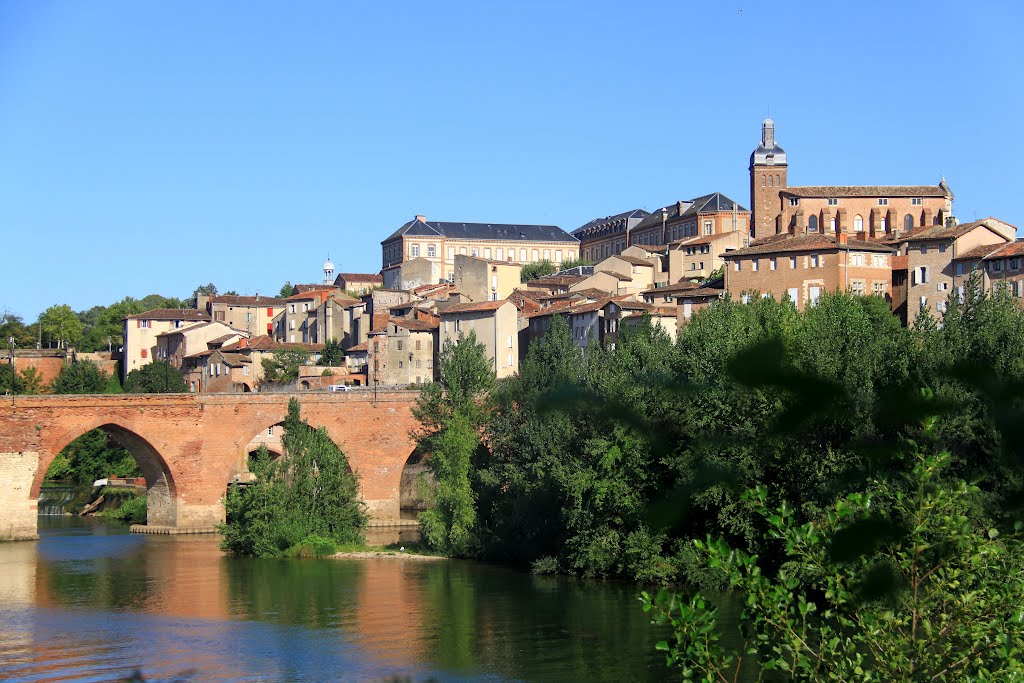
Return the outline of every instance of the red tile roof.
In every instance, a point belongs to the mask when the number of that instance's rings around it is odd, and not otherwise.
[[[799,186],[783,188],[779,194],[797,197],[818,198],[860,198],[917,197],[932,197],[943,198],[947,196],[947,191],[939,186]]]
[[[225,352],[249,350],[256,351],[272,351],[286,349],[300,349],[308,351],[318,351],[323,350],[324,344],[311,344],[296,342],[278,342],[267,335],[262,335],[249,339],[242,339],[234,343],[223,346],[220,350]]]
[[[368,352],[368,340],[361,343],[351,347],[346,350],[346,353],[355,352]]]
[[[993,217],[955,225],[939,225],[920,227],[907,234],[903,235],[899,240],[905,242],[909,241],[954,239],[966,234],[979,226],[992,227],[988,225],[989,221],[1001,223],[1017,231],[1016,227]]]
[[[690,281],[681,281],[673,285],[647,290],[640,293],[643,295],[651,295],[670,294],[698,288],[700,284]]]
[[[360,282],[383,283],[382,275],[378,273],[369,274],[359,273],[339,273],[336,278],[336,282],[342,280]]]
[[[479,312],[496,310],[506,303],[511,303],[507,300],[501,300],[497,301],[471,302],[455,304],[449,304],[443,307],[438,307],[438,314],[442,316],[454,313]]]
[[[827,251],[831,250],[848,251],[871,251],[891,253],[895,250],[893,246],[879,242],[864,240],[849,240],[848,245],[837,244],[835,237],[819,234],[780,234],[753,241],[748,247],[724,252],[721,257],[727,259],[734,257],[765,254],[808,251]]]
[[[423,320],[400,318],[392,318],[390,323],[414,332],[432,331],[438,328],[440,322],[433,320]]]

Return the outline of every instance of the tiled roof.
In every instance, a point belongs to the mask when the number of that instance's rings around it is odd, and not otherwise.
[[[497,301],[471,302],[466,303],[450,304],[438,308],[438,314],[442,316],[454,313],[480,312],[496,310],[509,301],[507,300],[501,300]]]
[[[397,326],[402,327],[410,331],[418,332],[429,331],[437,329],[440,324],[436,321],[430,321],[414,319],[398,318],[392,318],[391,323]]]
[[[221,352],[221,356],[226,364],[232,367],[240,367],[245,363],[252,363],[251,359],[248,358],[239,353],[227,353]]]
[[[387,312],[382,312],[379,313],[375,312],[372,317],[370,333],[385,332],[390,318]]]
[[[799,186],[780,189],[780,194],[796,197],[819,198],[865,198],[914,197],[932,197],[943,198],[947,196],[947,190],[939,186]]]
[[[697,288],[681,292],[676,296],[677,300],[682,299],[692,299],[701,298],[720,297],[724,295],[724,290],[720,288],[708,287],[697,287]]]
[[[248,340],[244,339],[240,340],[228,345],[221,347],[220,351],[226,352],[246,350],[259,351],[272,351],[286,349],[300,349],[310,351],[319,351],[324,348],[324,344],[311,344],[295,342],[278,342],[267,335],[261,335]]]
[[[908,258],[906,255],[902,255],[894,254],[891,258],[890,262],[892,270],[908,270]]]
[[[368,340],[361,343],[351,347],[347,349],[346,353],[357,352],[368,352]]]
[[[506,242],[515,241],[542,242],[563,242],[578,243],[577,239],[557,226],[544,225],[493,224],[426,221],[415,219],[406,223],[382,242],[382,244],[405,235],[420,236],[443,236],[450,239],[489,240]]]
[[[958,253],[954,256],[953,260],[974,260],[981,259],[988,256],[1006,245],[999,245],[991,244],[989,245],[982,245],[966,251]]]
[[[987,223],[991,221],[1001,223],[1016,230],[1014,226],[989,216],[988,218],[955,225],[938,225],[921,227],[901,236],[900,241],[936,240],[953,239],[957,238],[980,226],[990,227]]]
[[[653,265],[650,261],[637,257],[620,254],[618,254],[610,258],[616,258],[636,266],[640,266],[653,267]]]
[[[199,322],[183,327],[168,330],[157,335],[156,336],[157,338],[168,337],[179,334],[183,334],[187,332],[196,330],[210,326],[215,323],[209,321],[205,321],[203,322]]]
[[[381,274],[377,273],[339,273],[335,279],[335,284],[339,284],[343,281],[347,282],[350,281],[360,282],[383,283],[383,278]]]
[[[533,286],[564,285],[573,285],[585,280],[588,276],[569,276],[549,275],[536,278],[531,280],[526,283],[527,287]]]
[[[710,235],[705,235],[686,238],[674,241],[670,246],[676,247],[685,246],[696,246],[708,244],[712,244],[717,241],[724,239],[730,239],[734,238],[734,234],[729,232]]]
[[[562,301],[539,311],[525,316],[527,318],[533,318],[565,313],[574,311],[576,307],[589,304],[589,302],[581,302],[574,300]]]
[[[332,286],[321,286],[317,288],[302,289],[296,294],[287,297],[287,301],[304,300],[308,300],[315,299],[319,301],[325,296],[338,290]]]
[[[207,344],[224,344],[235,337],[239,336],[240,333],[233,332],[211,340],[207,340]]]
[[[204,311],[193,309],[180,309],[158,308],[141,313],[126,316],[125,319],[153,320],[161,320],[172,321],[176,320],[189,321],[210,321],[210,315]]]
[[[1015,257],[1024,255],[1024,241],[1018,239],[1017,241],[1006,244],[1000,247],[995,251],[987,255],[985,259],[992,259],[1008,257]]]
[[[721,257],[727,259],[732,257],[775,253],[809,251],[823,250],[860,251],[873,251],[889,253],[894,252],[894,247],[882,243],[864,240],[850,240],[847,245],[837,244],[835,237],[819,234],[796,235],[786,234],[780,234],[756,240],[747,247],[725,252]]]
[[[651,294],[655,295],[664,294],[671,294],[684,291],[696,289],[701,285],[690,281],[683,281],[675,284],[659,288],[650,289],[640,293],[646,295]]]
[[[285,300],[273,297],[255,296],[221,295],[210,297],[210,303],[218,303],[233,306],[277,307],[284,306]]]
[[[590,221],[572,231],[573,235],[579,238],[582,238],[601,231],[610,229],[610,234],[616,234],[621,232],[625,232],[626,226],[629,219],[642,219],[650,214],[642,209],[635,209],[633,210],[602,218],[597,218]]]

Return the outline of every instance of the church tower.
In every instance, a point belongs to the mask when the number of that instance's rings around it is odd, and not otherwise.
[[[777,222],[782,212],[779,190],[787,186],[787,160],[785,151],[775,143],[774,121],[768,118],[763,121],[761,142],[751,155],[750,166],[750,206],[752,213],[751,226],[751,235],[753,239],[759,239],[777,234],[778,229]]]

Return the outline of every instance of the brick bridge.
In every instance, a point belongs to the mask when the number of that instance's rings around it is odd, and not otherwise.
[[[290,396],[300,400],[303,418],[315,427],[323,426],[346,454],[352,468],[360,477],[360,490],[372,520],[382,523],[400,519],[400,483],[403,469],[415,446],[410,434],[418,424],[410,411],[418,393],[409,391],[379,392],[355,391],[335,394],[230,394],[8,396],[0,397],[0,540],[37,538],[37,503],[41,482],[54,457],[73,440],[94,428],[102,429],[134,455],[145,477],[148,491],[148,526],[170,530],[208,529],[224,520],[223,496],[229,482],[246,471],[247,454],[263,442],[273,451],[280,445],[280,424],[285,419]]]

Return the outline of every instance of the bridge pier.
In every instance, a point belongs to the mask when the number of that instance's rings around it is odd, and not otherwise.
[[[34,451],[0,452],[0,480],[3,484],[0,488],[0,541],[21,540],[34,540],[38,538],[37,514],[38,500],[31,496],[35,475],[39,465],[40,454]]]

